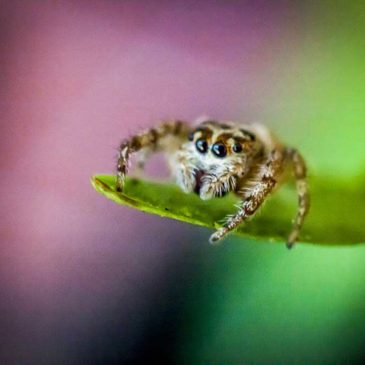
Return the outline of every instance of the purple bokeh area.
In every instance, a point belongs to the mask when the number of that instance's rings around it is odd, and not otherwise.
[[[2,1],[0,5],[0,51],[1,73],[0,99],[1,133],[1,224],[0,265],[2,363],[68,363],[81,363],[90,346],[98,348],[98,339],[109,335],[107,329],[117,323],[122,328],[118,340],[126,345],[126,353],[132,352],[146,328],[151,308],[158,303],[158,293],[173,280],[169,276],[171,267],[183,268],[186,253],[197,249],[209,236],[196,227],[151,216],[116,205],[97,194],[88,180],[95,173],[113,173],[117,146],[122,139],[165,118],[194,119],[203,114],[226,119],[265,119],[285,88],[288,69],[296,70],[296,42],[299,37],[298,14],[288,2],[255,1],[251,2],[99,1]]]

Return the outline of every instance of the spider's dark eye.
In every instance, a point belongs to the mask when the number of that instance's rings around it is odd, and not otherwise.
[[[226,156],[227,152],[227,150],[224,144],[220,142],[216,142],[212,147],[212,151],[217,157],[221,157],[221,158]]]
[[[198,139],[195,144],[197,149],[200,153],[206,153],[208,149],[208,144],[206,140],[202,139]]]
[[[238,143],[235,143],[232,148],[233,152],[238,153],[242,151],[242,145]]]
[[[191,141],[195,140],[194,139],[194,132],[190,132],[188,136],[188,140]]]

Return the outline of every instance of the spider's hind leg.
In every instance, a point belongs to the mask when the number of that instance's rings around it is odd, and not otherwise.
[[[285,151],[287,157],[290,161],[292,163],[294,175],[296,179],[297,192],[298,196],[298,204],[299,206],[296,217],[295,217],[292,230],[289,236],[287,243],[287,247],[289,248],[293,247],[294,243],[298,239],[300,230],[301,230],[305,217],[309,211],[310,203],[310,198],[309,191],[306,178],[307,177],[306,166],[304,160],[300,154],[296,149],[287,148]]]

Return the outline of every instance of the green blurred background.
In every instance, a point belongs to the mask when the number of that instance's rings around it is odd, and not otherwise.
[[[365,157],[363,139],[365,132],[365,71],[364,67],[365,53],[364,33],[365,29],[365,4],[361,1],[320,1],[316,2],[303,2],[302,7],[303,14],[302,23],[302,40],[298,46],[295,73],[290,73],[290,82],[287,90],[283,90],[283,105],[275,119],[280,119],[276,125],[279,130],[303,150],[304,155],[309,157],[311,166],[316,174],[327,174],[337,178],[349,179],[365,172]],[[280,123],[283,119],[287,123]]]

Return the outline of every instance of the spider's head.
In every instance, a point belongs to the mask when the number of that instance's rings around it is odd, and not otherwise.
[[[250,131],[236,126],[232,124],[224,123],[220,123],[213,121],[205,121],[189,134],[188,138],[193,147],[197,159],[206,167],[210,165],[216,165],[226,161],[236,160],[238,159],[242,161],[243,158],[252,155],[257,150],[256,135]]]
[[[252,132],[248,130],[240,128],[235,125],[227,123],[220,123],[213,121],[205,121],[197,126],[195,130],[191,132],[189,136],[190,150],[194,155],[194,159],[196,162],[196,185],[195,190],[198,194],[207,175],[212,175],[218,178],[229,169],[232,173],[232,176],[242,176],[251,157],[257,149],[256,135]]]

